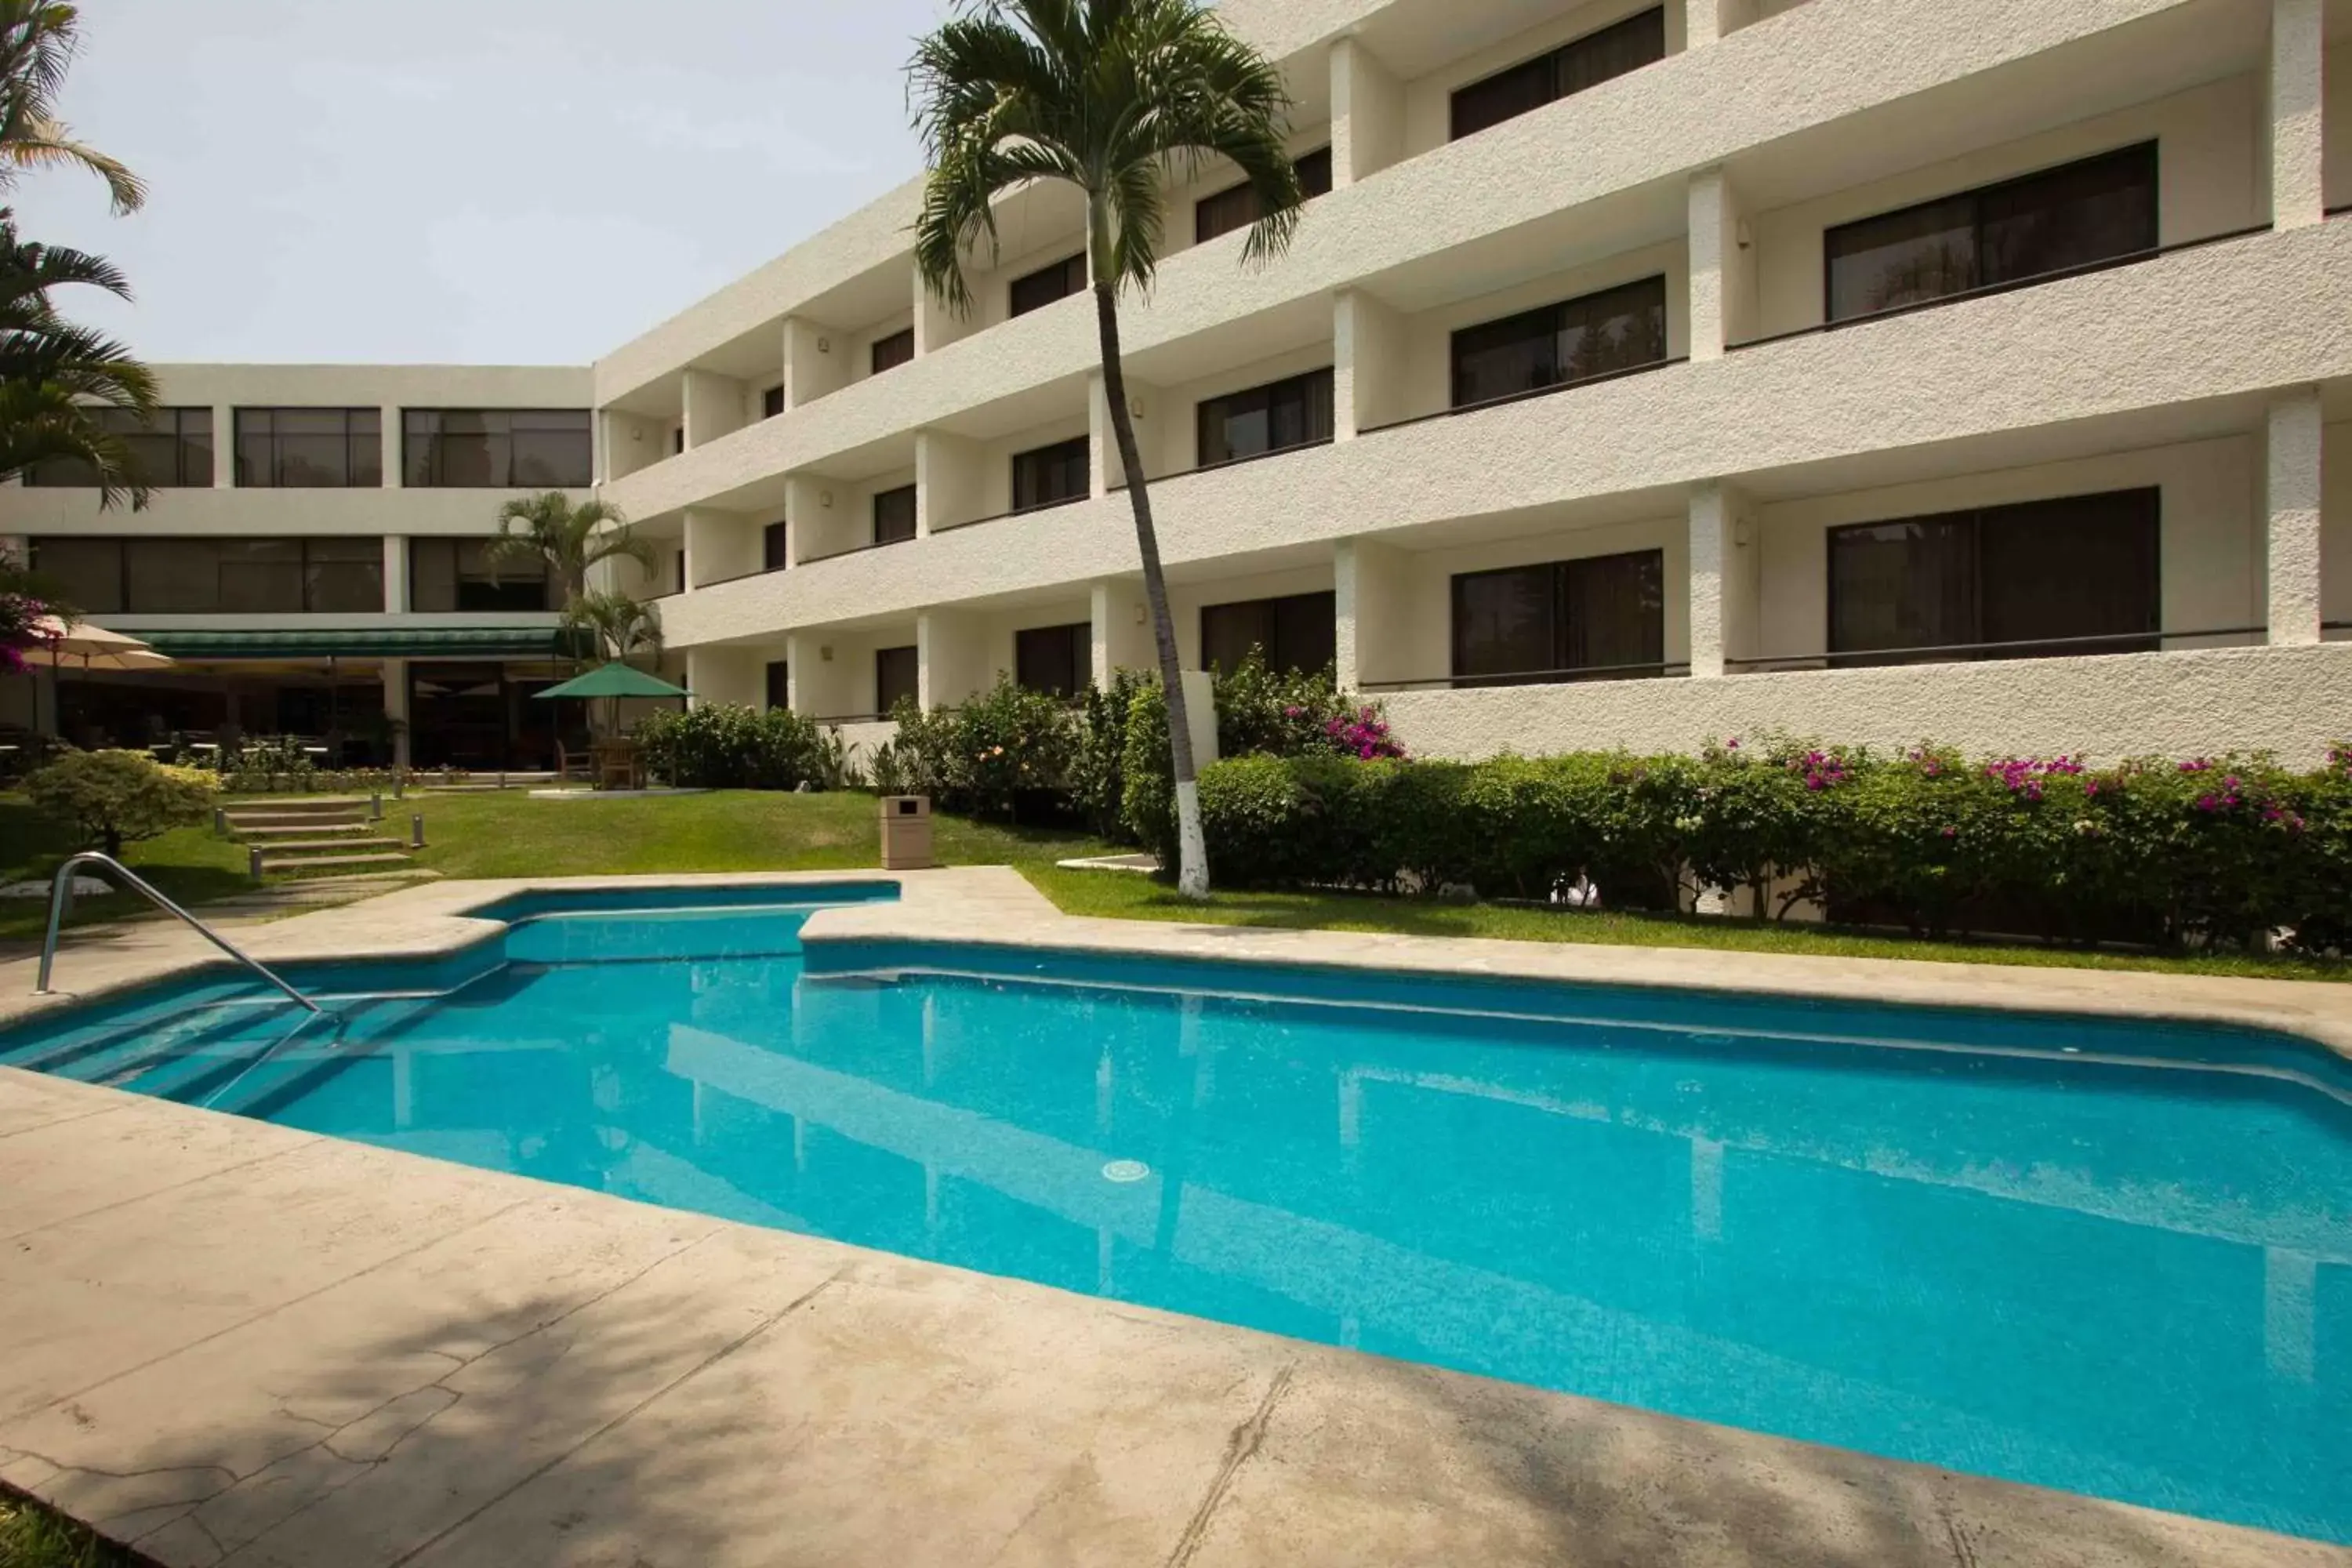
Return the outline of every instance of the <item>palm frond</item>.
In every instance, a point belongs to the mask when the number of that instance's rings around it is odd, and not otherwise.
[[[98,175],[106,184],[112,209],[119,215],[138,210],[147,196],[143,183],[121,162],[77,140],[56,113],[56,105],[80,45],[79,8],[61,0],[0,0],[0,186],[11,184],[18,172],[56,167],[78,168]]]

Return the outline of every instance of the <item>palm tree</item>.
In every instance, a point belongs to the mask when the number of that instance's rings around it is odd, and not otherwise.
[[[1180,842],[1179,887],[1187,897],[1205,898],[1209,878],[1178,653],[1145,478],[1125,387],[1117,310],[1120,291],[1150,287],[1163,240],[1165,182],[1225,159],[1244,174],[1262,213],[1244,241],[1244,260],[1256,264],[1283,251],[1296,228],[1302,195],[1285,142],[1289,100],[1277,69],[1193,0],[965,0],[961,14],[919,41],[908,71],[929,166],[915,240],[915,262],[927,287],[952,309],[968,312],[972,301],[962,270],[965,254],[996,247],[994,199],[1030,182],[1055,180],[1076,185],[1086,197],[1089,266],[1108,413],[1126,477],[1170,723]]]
[[[107,185],[112,208],[119,215],[137,210],[146,198],[142,182],[120,162],[77,141],[55,111],[56,100],[80,45],[77,6],[56,0],[0,0],[0,189],[7,188],[23,170],[66,166],[97,174]]]
[[[0,209],[0,476],[15,475],[44,460],[71,460],[90,470],[103,508],[128,495],[134,509],[144,505],[150,493],[119,430],[106,423],[104,409],[131,411],[142,421],[152,416],[157,400],[156,378],[119,342],[64,320],[49,299],[49,289],[68,284],[94,287],[127,300],[131,291],[121,274],[101,258],[68,248],[20,241],[7,209]]]
[[[602,658],[626,663],[635,653],[645,651],[658,656],[664,637],[657,608],[623,593],[590,590],[566,606],[562,623],[565,628],[590,634]]]
[[[499,509],[498,535],[486,547],[491,563],[530,558],[544,563],[563,585],[563,607],[568,613],[588,595],[587,579],[592,569],[606,562],[626,557],[650,571],[657,562],[653,545],[633,534],[618,508],[593,500],[575,505],[560,490],[510,500]]]

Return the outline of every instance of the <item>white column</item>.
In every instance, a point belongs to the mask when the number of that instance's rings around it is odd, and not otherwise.
[[[394,766],[410,766],[412,752],[408,723],[410,718],[408,661],[404,658],[385,658],[381,665],[381,678],[383,689],[383,708],[387,719],[393,721]]]
[[[983,448],[978,441],[925,428],[917,432],[918,534],[923,537],[979,519],[984,492],[982,464]]]
[[[761,532],[744,514],[703,508],[690,508],[684,513],[684,542],[695,586],[751,574],[758,570],[761,559]]]
[[[1335,619],[1337,685],[1344,691],[1359,689],[1364,683],[1442,678],[1443,668],[1412,669],[1402,666],[1414,656],[1405,637],[1409,614],[1407,599],[1412,563],[1408,552],[1377,541],[1360,538],[1339,541],[1334,551]]]
[[[383,482],[384,487],[392,489],[404,488],[404,480],[403,409],[394,404],[380,407]]]
[[[1360,37],[1345,35],[1333,43],[1330,53],[1333,187],[1348,186],[1401,160],[1403,150],[1404,93],[1399,79]]]
[[[409,568],[409,543],[406,536],[386,535],[383,541],[383,609],[387,613],[403,615],[413,609]]]
[[[1097,686],[1107,687],[1118,669],[1156,670],[1158,664],[1156,639],[1150,622],[1148,604],[1139,581],[1111,580],[1094,583],[1091,590],[1092,678]]]
[[[1099,500],[1129,481],[1124,464],[1120,459],[1102,375],[1097,372],[1088,375],[1090,494]],[[1126,381],[1129,407],[1139,453],[1148,479],[1153,477],[1157,467],[1151,447],[1160,431],[1151,416],[1158,404],[1156,389],[1129,376]]]
[[[1693,678],[1715,678],[1727,674],[1726,658],[1748,654],[1755,615],[1755,576],[1751,565],[1754,551],[1740,541],[1748,527],[1741,519],[1742,499],[1735,487],[1722,481],[1707,481],[1693,487],[1689,499],[1688,543],[1688,661]]]
[[[1692,175],[1688,189],[1689,279],[1687,356],[1695,363],[1719,359],[1728,348],[1752,334],[1752,305],[1755,295],[1752,243],[1748,242],[1738,195],[1724,170],[1717,166]]]
[[[2266,640],[2272,644],[2310,644],[2321,640],[2323,432],[2321,399],[2317,388],[2303,388],[2277,399],[2269,407],[2266,432]]]
[[[1334,429],[1336,440],[1349,441],[1366,430],[1399,417],[1404,404],[1405,333],[1402,319],[1394,310],[1360,289],[1342,289],[1334,297]]]
[[[1754,0],[1685,0],[1685,37],[1686,48],[1696,48],[1717,42],[1725,36],[1754,20]]]
[[[686,448],[690,451],[741,428],[745,422],[746,389],[742,382],[705,370],[688,368],[682,374],[683,421]]]
[[[2272,0],[2272,27],[2268,96],[2273,224],[2282,229],[2318,223],[2324,216],[2324,0]]]
[[[952,310],[926,287],[919,271],[910,267],[913,325],[917,357],[936,352],[969,333],[974,324],[970,319],[958,317]]]
[[[985,649],[985,626],[973,614],[944,610],[929,610],[918,617],[919,701],[925,710],[958,706],[991,684],[994,676]]]
[[[213,428],[213,484],[215,488],[234,488],[236,446],[233,405],[213,405],[211,411]],[[390,467],[387,463],[387,483],[393,482]]]
[[[786,408],[797,408],[841,388],[848,381],[848,353],[840,334],[819,323],[793,316],[785,320],[783,331],[783,363]]]

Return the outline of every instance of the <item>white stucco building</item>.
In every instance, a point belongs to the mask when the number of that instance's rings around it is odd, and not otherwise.
[[[1928,736],[1982,750],[2183,752],[2263,746],[2304,762],[2351,731],[2352,331],[2352,0],[1232,0],[1225,17],[1282,65],[1297,100],[1293,143],[1314,196],[1288,256],[1246,269],[1229,170],[1171,195],[1171,254],[1151,296],[1125,309],[1128,371],[1188,665],[1260,645],[1381,696],[1416,752],[1690,745],[1767,726],[1893,745]],[[593,407],[595,485],[661,546],[660,604],[673,663],[704,700],[778,703],[866,730],[899,692],[951,704],[1008,672],[1046,687],[1150,663],[1132,530],[1101,396],[1074,194],[1043,187],[1003,203],[1002,255],[973,261],[979,310],[961,320],[922,294],[909,254],[913,182],[579,372],[172,371],[173,399],[212,407],[215,433],[243,403],[378,405],[389,476],[399,408]],[[397,539],[485,532],[497,499],[385,489],[330,509],[216,489],[103,520],[69,491],[0,494],[0,531],[12,534],[342,531],[384,539],[385,626],[462,621],[419,606]]]

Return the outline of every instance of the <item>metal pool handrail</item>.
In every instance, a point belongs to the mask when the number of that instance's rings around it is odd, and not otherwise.
[[[48,994],[63,911],[75,870],[85,864],[96,864],[111,871],[129,887],[168,913],[191,926],[217,948],[241,963],[312,1014],[323,1014],[325,1009],[111,857],[101,852],[87,851],[70,856],[55,873],[46,934],[37,973],[36,994]]]

